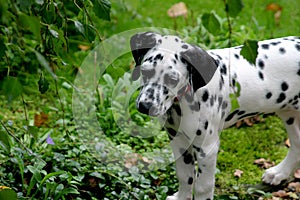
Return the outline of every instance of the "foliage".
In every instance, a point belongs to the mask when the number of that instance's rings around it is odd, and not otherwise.
[[[171,156],[171,150],[164,147],[168,145],[167,133],[160,130],[158,122],[136,111],[134,100],[137,96],[136,87],[130,80],[130,74],[126,73],[132,66],[131,54],[124,55],[109,66],[99,82],[94,97],[96,116],[102,131],[88,135],[80,134],[81,124],[75,124],[72,112],[72,91],[81,89],[73,86],[74,75],[82,73],[81,62],[103,39],[121,31],[136,27],[155,26],[173,27],[171,19],[163,18],[165,5],[173,2],[169,1],[156,2],[157,12],[149,12],[149,7],[153,6],[151,1],[112,1],[112,6],[109,0],[77,0],[71,1],[49,0],[0,0],[0,76],[0,199],[3,191],[16,192],[18,199],[165,199],[167,195],[174,193],[178,185]],[[285,139],[282,137],[283,127],[276,118],[270,116],[267,121],[249,130],[244,127],[238,130],[234,128],[228,130],[221,136],[225,142],[221,146],[217,177],[217,199],[257,199],[255,192],[266,198],[270,193],[244,189],[243,183],[257,183],[262,172],[250,161],[264,156],[278,162],[287,150],[278,145]],[[190,12],[187,18],[176,20],[178,30],[185,39],[202,44],[204,48],[220,48],[243,43],[248,39],[269,37],[275,31],[283,31],[275,26],[263,25],[253,17],[251,25],[245,26],[245,19],[239,21],[239,17],[248,12],[242,5],[240,0],[229,0],[219,5],[211,12],[209,7],[217,2],[206,2],[205,6],[201,6],[201,1],[194,1],[195,7],[189,6]],[[117,151],[123,155],[122,159],[112,161],[102,160],[106,153],[113,153]],[[230,172],[236,169],[242,169],[246,174],[237,179]],[[98,142],[99,152],[90,151],[90,147]],[[88,114],[83,114],[82,121],[87,123],[89,118]],[[152,163],[161,163],[159,168],[152,167]],[[111,146],[107,149],[103,148],[106,141]],[[266,143],[261,141],[262,132],[266,132],[263,139]],[[236,158],[230,152],[239,152]],[[144,130],[153,130],[151,134]],[[204,13],[199,8],[207,9]],[[85,143],[92,140],[96,143]],[[237,157],[242,160],[236,163]],[[152,168],[142,171],[146,167]]]

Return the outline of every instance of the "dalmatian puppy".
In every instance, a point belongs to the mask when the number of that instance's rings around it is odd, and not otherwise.
[[[221,130],[230,126],[243,118],[263,113],[276,113],[284,122],[291,144],[289,152],[282,162],[266,171],[262,178],[263,182],[273,185],[278,185],[290,175],[300,162],[300,105],[299,101],[300,95],[300,39],[296,37],[289,37],[260,41],[255,66],[251,64],[240,55],[242,46],[206,51],[196,46],[186,43],[176,36],[165,36],[150,32],[135,34],[131,39],[130,43],[136,66],[131,77],[135,80],[141,77],[142,86],[136,102],[137,109],[142,113],[152,116],[161,118],[164,123],[164,127],[168,131],[174,156],[176,160],[176,171],[179,183],[179,191],[172,196],[167,197],[167,200],[212,200],[213,198],[216,162],[219,145],[219,134]],[[231,101],[229,97],[236,89],[237,82],[240,86],[240,94],[237,98],[240,108],[231,111]]]

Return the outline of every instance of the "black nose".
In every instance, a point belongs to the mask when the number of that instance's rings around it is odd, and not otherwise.
[[[139,111],[140,112],[144,114],[150,115],[151,116],[155,115],[155,108],[154,108],[152,103],[150,102],[139,102],[137,108]]]

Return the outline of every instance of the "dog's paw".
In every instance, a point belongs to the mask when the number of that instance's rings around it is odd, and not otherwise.
[[[173,196],[169,196],[165,199],[168,200],[178,200],[178,192],[172,195]]]
[[[174,194],[171,196],[169,196],[165,199],[167,200],[182,200],[180,199],[179,199],[178,194],[178,192]],[[183,200],[192,200],[192,198],[190,197],[187,198]]]
[[[289,173],[286,170],[276,166],[271,168],[270,168],[266,170],[262,178],[262,181],[265,183],[272,185],[279,185],[282,181],[287,179],[289,177]]]

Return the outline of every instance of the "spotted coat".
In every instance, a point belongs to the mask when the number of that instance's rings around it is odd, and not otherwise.
[[[176,160],[176,171],[179,182],[178,192],[171,196],[167,197],[167,200],[188,200],[193,198],[197,200],[213,200],[215,166],[219,144],[219,134],[221,130],[230,126],[239,120],[251,116],[263,113],[275,113],[284,121],[291,143],[291,148],[285,159],[276,166],[267,170],[262,178],[265,183],[276,185],[289,176],[300,161],[300,113],[299,109],[300,87],[300,39],[296,37],[287,37],[258,42],[258,54],[255,65],[250,64],[240,53],[242,46],[230,48],[205,51],[197,46],[186,43],[176,36],[163,36],[155,33],[147,32],[134,35],[131,40],[132,53],[136,63],[133,73],[133,80],[137,80],[141,76],[142,86],[136,104],[139,111],[148,115],[160,117],[170,137],[174,156]],[[240,108],[231,111],[230,95],[237,89],[237,84],[240,84],[240,94],[237,98]]]

